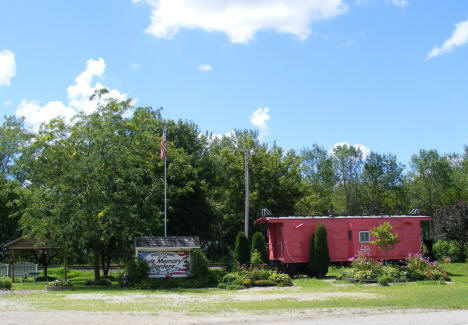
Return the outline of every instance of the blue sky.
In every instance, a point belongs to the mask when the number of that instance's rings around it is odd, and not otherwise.
[[[107,87],[116,98],[134,97],[138,106],[164,107],[163,117],[193,120],[203,130],[225,135],[234,129],[250,128],[259,129],[264,141],[270,144],[274,142],[286,149],[300,150],[315,143],[329,149],[338,143],[360,144],[366,150],[395,154],[404,164],[420,149],[436,149],[441,153],[462,152],[468,135],[468,1],[402,0],[189,0],[52,1],[0,0],[0,108],[4,114],[24,115],[32,128],[58,114],[68,117],[79,110],[92,111],[95,107],[86,100],[94,88]]]

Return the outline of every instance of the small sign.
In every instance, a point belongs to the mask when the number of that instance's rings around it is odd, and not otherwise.
[[[183,277],[188,277],[187,271],[188,257],[187,252],[183,251],[165,251],[151,252],[139,251],[137,256],[143,259],[147,262],[150,268],[148,275],[149,278]]]
[[[370,251],[370,247],[367,245],[361,245],[361,249],[360,247],[359,253],[365,255],[369,255],[371,250]]]

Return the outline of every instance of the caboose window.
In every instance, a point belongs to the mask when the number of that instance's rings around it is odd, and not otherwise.
[[[369,243],[370,241],[370,232],[368,231],[360,231],[359,234],[359,242],[362,243]]]
[[[352,241],[352,231],[348,231],[348,240],[351,241]]]

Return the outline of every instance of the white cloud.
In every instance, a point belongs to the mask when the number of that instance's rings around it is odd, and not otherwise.
[[[10,100],[6,100],[3,104],[3,106],[7,107],[11,106],[13,102],[11,101],[13,100],[8,99]]]
[[[207,32],[224,32],[233,43],[247,43],[254,38],[255,34],[261,30],[272,30],[279,33],[291,34],[301,39],[307,38],[310,33],[310,24],[316,21],[329,19],[345,13],[349,7],[341,0],[143,0],[152,7],[150,18],[151,22],[145,31],[159,38],[171,38],[178,33],[180,29],[201,29]],[[135,3],[141,2],[139,0],[131,0]]]
[[[259,129],[260,133],[259,134],[259,138],[261,139],[265,136],[269,134],[269,129],[266,123],[270,118],[269,112],[269,108],[267,107],[263,107],[265,108],[260,108],[251,113],[249,117],[250,123]]]
[[[130,68],[134,71],[135,71],[141,67],[142,66],[138,63],[132,63],[130,66]]]
[[[213,69],[213,67],[209,64],[203,64],[199,66],[198,65],[198,70],[203,71],[212,71]]]
[[[0,87],[3,86],[8,86],[10,85],[10,81],[16,74],[16,67],[15,56],[13,52],[5,49],[5,50],[0,51]]]
[[[455,25],[456,28],[451,37],[444,42],[441,47],[435,46],[430,52],[427,57],[429,59],[436,57],[444,53],[450,52],[457,47],[461,46],[468,42],[468,19]]]
[[[401,8],[403,8],[407,7],[409,3],[408,2],[407,0],[386,0],[386,3],[391,3],[391,4]],[[357,5],[369,4],[369,3],[373,1],[374,0],[356,0],[355,3]]]
[[[90,59],[86,63],[86,69],[75,78],[75,83],[67,88],[68,105],[60,101],[51,101],[42,106],[37,100],[29,101],[25,99],[22,100],[15,113],[18,116],[24,116],[26,123],[36,128],[40,123],[47,122],[52,119],[59,116],[64,117],[67,122],[77,113],[81,111],[89,114],[95,111],[99,102],[96,100],[90,101],[89,97],[93,95],[94,91],[107,87],[102,84],[93,80],[97,77],[102,77],[106,67],[105,62],[101,57],[97,60]],[[127,96],[115,89],[109,89],[109,92],[101,97],[102,102],[112,98],[119,100],[125,100]]]
[[[362,158],[365,159],[367,158],[371,151],[371,149],[366,146],[362,144],[354,144],[352,145],[346,142],[338,142],[340,143],[335,143],[331,149],[329,150],[329,154],[332,154],[334,149],[339,146],[343,146],[345,145],[349,147],[351,146],[355,148],[360,150],[362,154]]]
[[[33,126],[37,126],[42,123],[45,123],[56,117],[62,117],[66,120],[70,120],[76,112],[70,107],[65,105],[62,101],[51,101],[42,106],[38,102],[34,100],[30,101],[23,99],[19,105],[16,111],[16,116],[24,116],[27,123]]]
[[[408,1],[406,0],[391,0],[392,4],[399,7],[403,8],[407,6],[408,6]]]

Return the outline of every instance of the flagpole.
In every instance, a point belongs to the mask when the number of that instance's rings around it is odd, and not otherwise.
[[[167,225],[166,227],[167,221],[167,174],[166,161],[167,155],[165,155],[164,158],[164,236],[167,237]],[[164,133],[166,133],[166,125],[164,128]]]
[[[167,229],[166,225],[167,221],[167,188],[166,169],[166,158],[165,156],[164,163],[164,182],[165,180],[164,189],[164,235],[166,238],[167,234]]]

